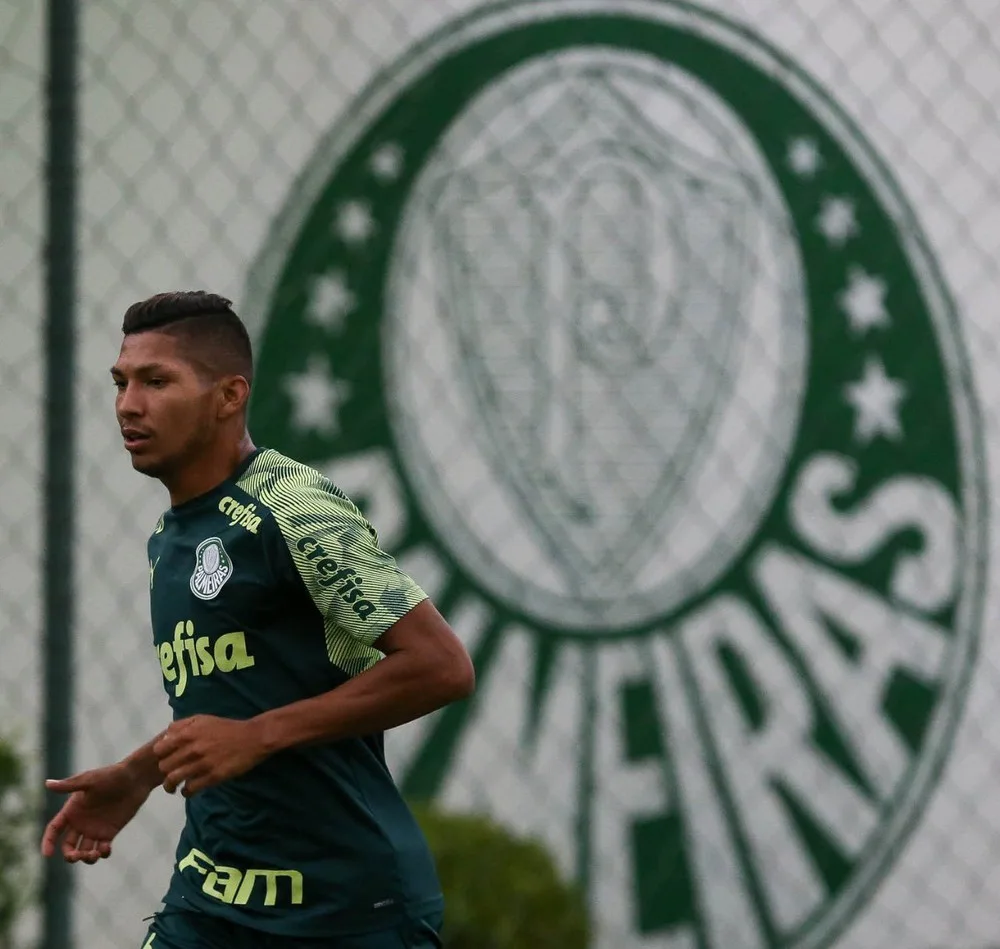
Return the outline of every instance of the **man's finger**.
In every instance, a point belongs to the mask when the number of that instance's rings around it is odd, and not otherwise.
[[[191,727],[198,723],[199,715],[194,717],[180,720],[171,724],[167,729],[152,746],[153,753],[160,760],[181,749],[194,737],[190,732]]]
[[[78,849],[82,862],[91,865],[95,864],[100,858],[100,854],[97,843],[94,839],[86,838],[80,844]]]
[[[196,763],[200,757],[198,752],[193,748],[189,746],[183,746],[176,749],[169,754],[161,758],[158,763],[160,772],[166,775],[177,768]]]
[[[185,798],[189,798],[204,788],[208,782],[207,776],[200,776],[185,781],[182,789],[182,793]]]
[[[178,738],[194,724],[197,722],[198,716],[194,716],[189,718],[179,720],[171,723],[160,736],[157,744],[166,743],[170,745],[174,744]]]
[[[47,790],[57,793],[71,793],[77,791],[85,790],[91,786],[91,777],[89,772],[85,772],[61,779],[49,779],[45,781],[45,786]]]
[[[162,786],[165,791],[171,794],[175,793],[182,779],[180,776],[181,772],[181,768],[177,768],[172,771],[168,771],[164,769],[165,776]]]
[[[70,863],[76,863],[79,859],[79,845],[81,838],[79,834],[73,831],[69,831],[64,837],[62,841],[62,853],[65,860]]]
[[[205,773],[193,778],[185,781],[182,793],[186,797],[190,797],[210,787],[214,786],[220,782],[212,777],[211,773]]]
[[[188,776],[189,768],[179,767],[169,773],[164,780],[163,787],[169,793],[173,794],[184,783]]]
[[[188,741],[179,735],[172,734],[166,736],[158,741],[153,747],[154,753],[162,764],[163,759],[175,754],[183,752],[188,746]]]
[[[187,782],[205,773],[206,767],[200,760],[195,762],[180,766],[169,772],[164,782],[164,788],[173,793],[176,789],[182,785],[186,786]]]
[[[153,743],[152,750],[155,756],[160,759],[172,749],[173,745],[172,737],[165,732]]]
[[[108,845],[106,842],[95,841],[91,841],[91,847],[88,852],[90,857],[87,861],[90,864],[95,864],[105,858]]]
[[[59,836],[65,829],[67,825],[67,819],[63,811],[60,811],[49,823],[45,829],[42,839],[41,848],[43,856],[48,857],[52,857],[56,850]]]

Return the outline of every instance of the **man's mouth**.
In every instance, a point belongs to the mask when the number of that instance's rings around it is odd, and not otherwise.
[[[122,433],[126,449],[131,451],[150,440],[150,434],[141,430],[130,428],[124,428]]]

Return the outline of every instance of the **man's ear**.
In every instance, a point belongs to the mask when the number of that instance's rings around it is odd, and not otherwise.
[[[226,377],[219,383],[219,418],[227,419],[245,411],[249,395],[249,384],[243,376],[235,375]]]

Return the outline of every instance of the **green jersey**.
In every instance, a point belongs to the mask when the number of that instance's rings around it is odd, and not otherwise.
[[[157,656],[175,720],[201,713],[240,719],[332,690],[383,658],[373,643],[426,595],[379,546],[376,531],[342,492],[315,470],[270,450],[257,450],[218,488],[165,512],[148,543],[152,625]],[[324,936],[386,928],[439,911],[442,900],[434,866],[425,841],[387,769],[381,733],[276,754],[245,775],[190,797],[166,903],[217,915],[260,930],[291,936]]]

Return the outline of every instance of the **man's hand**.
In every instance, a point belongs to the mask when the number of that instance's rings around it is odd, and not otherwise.
[[[248,772],[267,757],[259,737],[259,730],[252,721],[235,720],[206,715],[197,715],[173,722],[152,747],[159,762],[159,768],[164,777],[163,788],[172,794],[181,786],[183,795],[187,797]]]
[[[50,780],[45,783],[48,790],[72,795],[44,830],[41,847],[44,857],[52,857],[60,845],[64,859],[70,863],[82,862],[92,864],[111,855],[112,840],[136,814],[151,791],[124,762],[76,774],[63,780]]]

